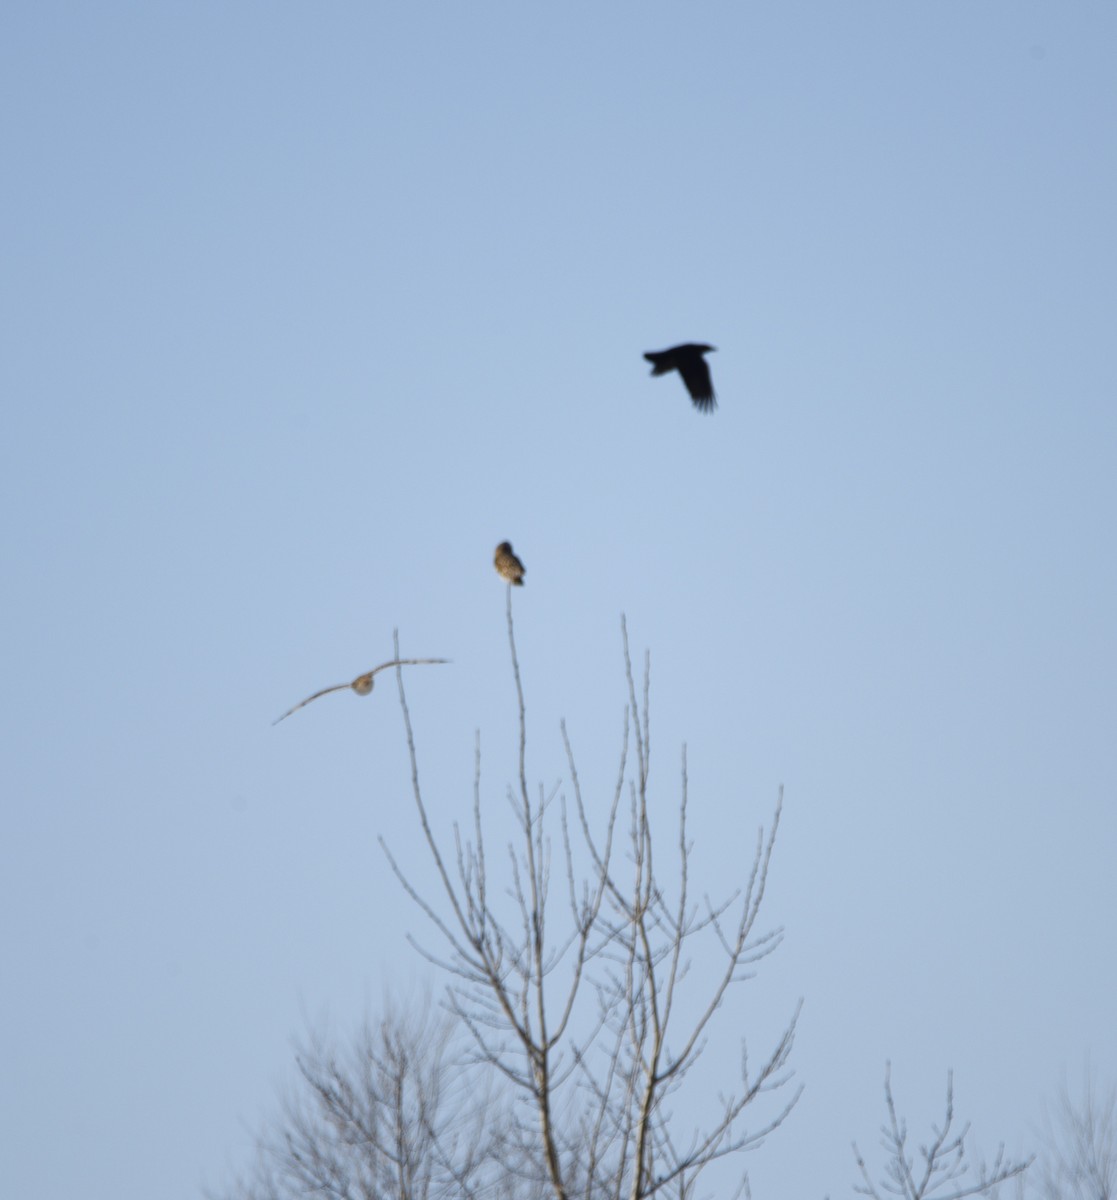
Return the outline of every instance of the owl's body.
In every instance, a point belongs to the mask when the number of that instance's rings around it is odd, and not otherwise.
[[[494,565],[499,575],[512,585],[523,586],[523,577],[525,573],[525,569],[520,559],[515,555],[510,542],[503,542],[497,546],[494,556]]]

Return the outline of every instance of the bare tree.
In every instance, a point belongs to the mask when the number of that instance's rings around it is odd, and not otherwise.
[[[853,1149],[862,1182],[855,1185],[854,1192],[879,1200],[888,1195],[910,1200],[962,1200],[966,1197],[989,1194],[1005,1182],[1022,1174],[1032,1160],[1006,1161],[1003,1144],[991,1165],[970,1162],[964,1143],[970,1130],[967,1122],[959,1130],[954,1127],[953,1074],[948,1071],[944,1117],[940,1126],[932,1125],[932,1138],[914,1153],[909,1145],[906,1119],[898,1115],[892,1091],[888,1063],[884,1083],[887,1121],[881,1128],[881,1144],[886,1157],[879,1179],[875,1183],[864,1158],[854,1142]]]
[[[688,789],[684,746],[678,814],[666,873],[654,860],[650,806],[650,660],[645,659],[642,704],[638,699],[623,618],[622,636],[628,693],[618,773],[607,805],[592,805],[597,824],[591,823],[565,722],[561,727],[571,794],[528,787],[525,705],[508,588],[507,627],[519,717],[518,770],[508,793],[515,832],[496,868],[483,833],[480,740],[476,749],[471,830],[465,835],[455,823],[450,851],[435,837],[420,782],[415,741],[400,671],[397,676],[411,765],[414,802],[441,887],[439,900],[422,895],[384,846],[395,873],[440,937],[440,951],[420,950],[448,976],[448,1006],[472,1034],[478,1063],[495,1069],[526,1103],[518,1145],[525,1151],[519,1166],[523,1185],[545,1185],[557,1200],[690,1195],[699,1173],[716,1161],[758,1145],[786,1118],[799,1092],[756,1106],[786,1084],[798,1009],[755,1067],[741,1042],[739,1082],[706,1115],[685,1125],[667,1102],[685,1087],[728,996],[754,976],[753,967],[780,945],[782,930],[757,928],[780,817],[781,792],[769,830],[759,829],[737,890],[722,902],[693,894],[687,825]],[[702,1101],[691,1081],[686,1104],[700,1108]],[[551,895],[556,879],[564,894],[561,906]]]
[[[1043,1145],[1037,1166],[1036,1190],[1043,1200],[1117,1200],[1117,1088],[1100,1097],[1088,1070],[1084,1079],[1081,1099],[1074,1100],[1064,1084],[1054,1112],[1048,1112],[1042,1139]]]
[[[310,1195],[338,1200],[449,1200],[510,1194],[497,1186],[505,1180],[509,1156],[499,1104],[488,1104],[482,1091],[464,1092],[461,1072],[453,1064],[453,1023],[447,1018],[433,1019],[426,1012],[406,1017],[392,1012],[375,1027],[367,1022],[340,1056],[330,1049],[325,1038],[313,1034],[295,1055],[300,1076],[297,1094],[287,1101],[275,1131],[259,1137],[256,1168],[251,1178],[239,1180],[228,1194],[231,1200],[292,1200]]]

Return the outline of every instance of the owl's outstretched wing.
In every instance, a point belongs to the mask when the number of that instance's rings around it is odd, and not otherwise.
[[[325,688],[313,694],[297,704],[290,709],[281,716],[272,722],[273,726],[311,702],[327,694],[338,691],[347,689],[353,686],[349,683],[344,683]]]
[[[431,664],[448,663],[450,660],[439,658],[409,658],[407,659],[394,660],[381,664],[373,669],[369,674],[375,676],[378,672],[391,667],[402,665]]]

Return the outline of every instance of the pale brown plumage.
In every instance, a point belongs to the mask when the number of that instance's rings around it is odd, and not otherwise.
[[[523,577],[525,573],[525,569],[520,559],[515,555],[510,542],[502,542],[497,546],[494,556],[494,565],[498,573],[511,584],[518,586],[523,586]]]
[[[439,658],[423,658],[396,660],[386,662],[359,676],[349,683],[340,684],[325,688],[313,694],[294,706],[274,721],[273,725],[278,723],[299,709],[320,697],[341,690],[350,689],[360,696],[367,696],[373,689],[375,675],[382,670],[399,665],[447,663],[451,661]]]

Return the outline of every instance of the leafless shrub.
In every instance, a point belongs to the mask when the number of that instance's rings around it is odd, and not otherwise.
[[[1042,1148],[1037,1165],[1035,1189],[1044,1200],[1117,1200],[1117,1089],[1110,1089],[1107,1094],[1099,1095],[1091,1074],[1087,1071],[1084,1079],[1081,1098],[1075,1101],[1064,1084],[1053,1112],[1048,1112],[1042,1137]]]
[[[347,1200],[457,1200],[502,1194],[494,1186],[506,1173],[494,1170],[498,1145],[501,1163],[508,1160],[499,1106],[489,1106],[479,1092],[464,1093],[462,1073],[453,1064],[452,1021],[423,1013],[414,1017],[391,1013],[377,1025],[367,1023],[339,1055],[324,1036],[314,1035],[296,1052],[299,1086],[272,1130],[259,1138],[256,1169],[248,1179],[239,1180],[228,1194],[232,1200],[288,1200],[310,1196]]]
[[[970,1131],[968,1122],[956,1129],[954,1124],[953,1073],[948,1071],[944,1117],[940,1125],[932,1125],[932,1138],[915,1152],[910,1148],[907,1121],[898,1114],[892,1093],[889,1064],[886,1068],[884,1084],[887,1121],[881,1128],[881,1145],[886,1155],[879,1179],[875,1181],[865,1160],[855,1142],[853,1149],[862,1182],[855,1185],[854,1192],[879,1200],[888,1195],[910,1200],[961,1200],[965,1197],[990,1194],[1003,1183],[1022,1174],[1031,1161],[1006,1161],[1003,1145],[990,1166],[971,1162],[964,1143]]]

